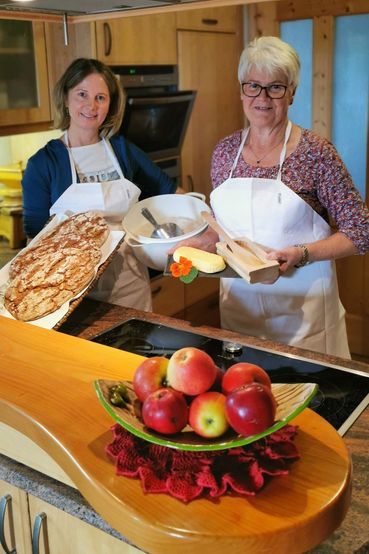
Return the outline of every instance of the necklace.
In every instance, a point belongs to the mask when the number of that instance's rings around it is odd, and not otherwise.
[[[247,143],[248,146],[256,161],[256,163],[258,166],[261,162],[263,160],[274,150],[283,142],[284,138],[284,136],[277,144],[264,155],[260,158],[256,155],[251,146],[250,142]]]

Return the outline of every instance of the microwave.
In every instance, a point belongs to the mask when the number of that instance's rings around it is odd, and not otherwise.
[[[195,91],[179,91],[165,94],[146,94],[142,96],[127,97],[124,115],[120,132],[129,140],[144,151],[152,160],[156,161],[180,156],[181,149],[192,110],[196,95]]]

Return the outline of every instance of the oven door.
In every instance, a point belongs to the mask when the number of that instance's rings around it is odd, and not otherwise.
[[[179,156],[196,95],[196,91],[185,91],[155,95],[144,94],[137,96],[129,96],[129,91],[126,91],[127,95],[126,105],[121,129],[121,133],[130,141],[147,153],[151,159],[157,160]]]

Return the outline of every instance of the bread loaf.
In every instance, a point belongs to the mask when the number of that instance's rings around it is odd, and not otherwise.
[[[11,279],[4,298],[4,305],[11,315],[17,319],[25,321],[32,321],[56,311],[65,302],[73,298],[90,283],[94,276],[96,268],[101,258],[101,246],[109,235],[109,227],[101,216],[92,212],[87,212],[72,216],[58,225],[49,233],[42,235],[34,245],[23,250],[11,263],[9,273]]]
[[[224,260],[222,256],[204,251],[196,248],[185,246],[181,246],[175,250],[173,254],[173,258],[175,262],[180,262],[180,257],[184,257],[190,260],[195,268],[205,273],[213,273],[221,271],[226,268]]]

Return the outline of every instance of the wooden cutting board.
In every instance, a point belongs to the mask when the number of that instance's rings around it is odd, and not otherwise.
[[[113,422],[98,402],[93,387],[94,379],[130,379],[142,357],[92,342],[0,317],[0,421],[25,434],[50,455],[73,481],[86,499],[101,516],[132,542],[151,554],[223,553],[227,550],[233,554],[272,552],[293,554],[307,551],[325,539],[340,525],[350,501],[351,466],[350,457],[342,439],[324,419],[307,408],[292,422],[300,427],[296,442],[302,458],[292,466],[289,476],[275,478],[256,497],[242,498],[230,495],[213,501],[201,499],[185,505],[168,495],[144,495],[139,481],[116,476],[113,465],[106,457],[104,448],[112,439],[110,428]]]
[[[244,279],[248,282],[252,284],[269,281],[273,282],[279,277],[279,262],[267,259],[267,250],[260,245],[244,237],[239,241],[232,239],[228,234],[208,212],[200,212],[203,218],[218,234],[222,242],[216,244],[217,253],[222,256],[229,266]]]

